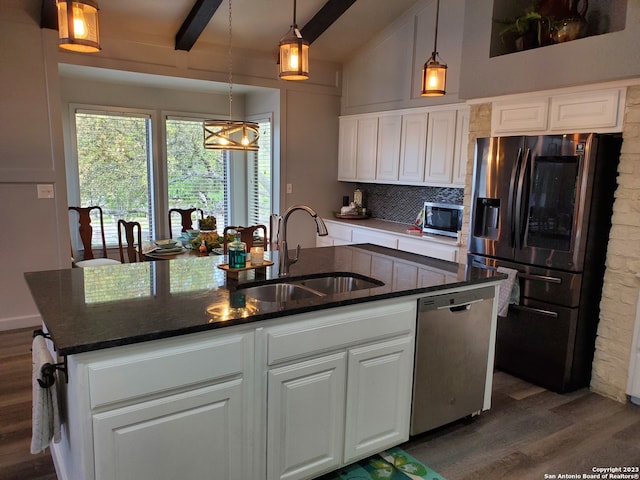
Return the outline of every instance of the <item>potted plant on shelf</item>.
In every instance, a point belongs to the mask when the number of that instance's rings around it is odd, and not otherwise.
[[[504,25],[499,34],[504,43],[508,43],[513,42],[516,51],[521,51],[548,45],[553,43],[553,18],[544,16],[533,6],[529,6],[523,14],[511,20],[496,20],[497,23]]]

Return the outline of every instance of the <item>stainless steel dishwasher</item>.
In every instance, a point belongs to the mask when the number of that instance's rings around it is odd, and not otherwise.
[[[427,297],[419,299],[411,422],[411,435],[415,435],[460,419],[482,410],[484,397],[494,293],[494,287],[485,287],[477,289]]]

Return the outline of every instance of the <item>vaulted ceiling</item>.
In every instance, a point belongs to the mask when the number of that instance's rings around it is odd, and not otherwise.
[[[227,46],[229,38],[229,0],[99,0],[101,34],[104,43],[114,37],[154,39],[162,43],[172,42],[177,50],[188,50],[210,44]],[[417,0],[298,0],[296,18],[298,26],[306,39],[312,43],[311,58],[344,63],[360,48],[412,6]],[[232,43],[234,47],[261,52],[277,52],[278,41],[288,32],[293,16],[293,0],[232,0]],[[43,12],[42,23],[44,27],[55,28],[55,0],[43,0]]]

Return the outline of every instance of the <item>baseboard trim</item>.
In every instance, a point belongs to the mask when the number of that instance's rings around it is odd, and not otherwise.
[[[31,316],[0,318],[0,331],[4,331],[24,328],[35,327],[42,327],[42,318],[38,315],[29,315]]]

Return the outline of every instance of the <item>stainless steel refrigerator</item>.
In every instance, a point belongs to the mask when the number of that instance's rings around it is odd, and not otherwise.
[[[473,265],[496,268],[501,266],[516,269],[521,294],[518,303],[510,305],[507,316],[498,318],[495,364],[498,368],[556,392],[565,392],[589,385],[599,311],[602,282],[616,184],[617,168],[622,140],[619,135],[587,134],[572,134],[529,137],[482,138],[477,140],[474,172],[469,241],[469,258]]]

